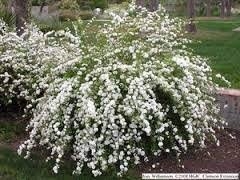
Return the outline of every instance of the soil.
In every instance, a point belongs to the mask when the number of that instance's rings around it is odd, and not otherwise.
[[[139,176],[142,173],[240,173],[240,131],[227,129],[224,131],[216,133],[220,142],[220,146],[218,146],[214,143],[209,143],[206,148],[201,150],[197,150],[189,152],[181,157],[181,161],[180,165],[172,156],[161,157],[157,158],[156,157],[146,163],[139,165],[138,168]],[[155,165],[155,168],[151,167]]]
[[[18,149],[19,145],[27,139],[27,134],[25,130],[26,125],[27,127],[28,120],[27,118],[23,118],[21,114],[13,112],[14,111],[9,111],[7,112],[0,112],[0,125],[1,127],[2,123],[7,123],[12,125],[12,126],[17,128],[18,129],[13,128],[14,130],[13,134],[13,138],[10,139],[0,140],[0,146],[5,146],[10,148],[15,151]],[[0,132],[1,134],[1,130]]]

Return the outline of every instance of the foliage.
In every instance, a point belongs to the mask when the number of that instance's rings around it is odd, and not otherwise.
[[[212,71],[203,57],[196,56],[186,49],[186,45],[189,41],[183,37],[182,30],[184,23],[178,18],[171,19],[161,7],[157,12],[148,13],[145,9],[139,9],[132,3],[123,17],[112,13],[112,23],[99,27],[92,35],[91,23],[85,27],[81,25],[75,27],[79,34],[81,40],[80,47],[76,49],[82,53],[74,61],[58,52],[62,56],[61,59],[69,62],[56,68],[52,74],[53,78],[41,100],[34,111],[34,115],[28,126],[30,134],[29,139],[20,146],[18,152],[28,158],[34,147],[43,146],[51,152],[47,160],[52,159],[56,161],[52,171],[57,173],[64,156],[71,157],[76,164],[74,172],[79,175],[84,167],[88,167],[95,177],[108,170],[115,167],[119,175],[125,174],[132,164],[138,164],[142,160],[147,160],[150,155],[158,156],[164,153],[176,153],[177,157],[193,145],[203,147],[205,146],[205,141],[211,138],[218,144],[215,134],[215,128],[224,129],[225,122],[218,117],[218,108],[215,104],[215,92],[218,87],[212,80]],[[221,78],[221,74],[216,76]]]
[[[57,31],[71,27],[72,23],[73,22],[67,21],[65,21],[63,22],[57,19],[53,20],[55,21],[49,20],[51,21],[43,21],[35,20],[34,24],[35,22],[37,26],[43,33],[46,33],[50,31]]]
[[[93,0],[92,3],[91,8],[92,6],[92,9],[98,8],[105,9],[108,7],[108,1],[106,0]]]
[[[7,7],[8,1],[9,0],[0,0],[0,8],[1,10]]]
[[[43,0],[32,0],[32,5],[35,6],[40,6],[42,4]]]
[[[60,7],[62,9],[77,10],[79,10],[79,3],[78,5],[77,0],[61,0]]]
[[[6,23],[7,23],[8,26],[13,26],[11,25],[15,24],[15,17],[10,11],[8,8],[8,1],[6,0],[0,0],[0,18]]]
[[[5,9],[1,10],[0,11],[0,16],[3,21],[9,26],[11,26],[15,25],[15,15],[14,15]]]
[[[87,10],[92,9],[92,10],[96,8],[106,9],[108,6],[108,0],[78,0],[78,3],[81,9]]]
[[[60,12],[59,16],[59,20],[62,21],[77,21],[75,20],[79,19],[79,12],[75,10],[67,9],[62,9]]]
[[[32,5],[34,6],[38,6],[45,5],[56,2],[58,0],[32,0]]]
[[[79,12],[79,15],[82,20],[89,20],[93,18],[93,13],[91,11],[83,10]]]

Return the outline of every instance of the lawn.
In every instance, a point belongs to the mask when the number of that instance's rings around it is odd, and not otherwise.
[[[63,164],[60,169],[58,174],[54,174],[51,170],[53,166],[53,162],[44,163],[45,156],[42,153],[38,151],[33,154],[30,159],[25,159],[17,154],[16,150],[11,145],[7,144],[2,145],[0,144],[0,180],[28,180],[32,179],[37,180],[92,180],[96,179],[101,180],[116,180],[114,179],[134,180],[138,179],[136,174],[130,169],[129,173],[122,178],[117,177],[114,171],[110,171],[105,174],[101,176],[96,178],[92,175],[90,171],[86,170],[85,169],[81,175],[72,175],[72,170],[75,166],[69,162]]]
[[[240,88],[240,32],[233,32],[232,30],[235,28],[240,27],[240,18],[234,18],[232,19],[223,20],[219,19],[208,19],[210,20],[205,19],[197,20],[197,26],[198,30],[197,34],[191,36],[192,39],[201,41],[201,43],[193,42],[190,46],[196,53],[202,56],[209,58],[209,63],[215,72],[224,75],[231,83],[233,88]]]
[[[6,147],[1,147],[0,145],[0,179],[3,180],[28,180],[32,179],[37,180],[79,180],[77,179],[86,180],[90,180],[95,179],[91,174],[90,172],[85,171],[82,175],[78,176],[71,175],[70,165],[69,164],[62,167],[60,172],[56,175],[52,173],[51,169],[52,165],[51,163],[44,163],[43,159],[41,159],[40,155],[36,156],[36,155],[31,159],[27,160],[23,158],[18,156],[17,153]],[[117,177],[113,175],[106,175],[99,177],[96,179],[103,180],[112,180],[117,179]],[[126,179],[135,179],[132,177],[126,177]]]

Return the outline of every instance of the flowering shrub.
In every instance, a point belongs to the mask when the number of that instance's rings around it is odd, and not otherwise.
[[[179,18],[169,18],[162,8],[155,12],[147,12],[144,8],[140,10],[132,3],[124,16],[113,15],[111,23],[100,26],[93,31],[91,24],[84,28],[80,28],[80,34],[81,44],[79,48],[83,55],[71,68],[58,67],[60,73],[49,86],[45,94],[34,111],[34,115],[28,127],[30,138],[20,146],[18,152],[20,154],[26,153],[26,159],[30,154],[31,150],[38,145],[45,147],[51,151],[48,159],[55,159],[56,163],[52,170],[57,173],[64,156],[70,156],[76,163],[75,173],[80,174],[84,166],[89,167],[95,176],[100,175],[110,167],[116,167],[120,176],[126,172],[131,164],[137,164],[142,160],[147,160],[150,154],[157,156],[164,152],[168,153],[173,152],[179,156],[182,152],[186,152],[190,146],[194,145],[204,147],[206,140],[210,137],[218,143],[214,133],[216,128],[223,128],[225,122],[218,118],[218,109],[215,103],[214,93],[217,87],[213,82],[211,69],[206,63],[204,58],[195,55],[184,46],[189,41],[183,37],[182,31],[183,23]]]
[[[0,105],[7,105],[13,101],[19,103],[23,102],[25,105],[27,102],[29,108],[36,104],[37,100],[42,94],[48,86],[51,79],[51,69],[60,65],[77,57],[81,54],[77,48],[79,45],[78,39],[68,32],[51,32],[44,34],[35,27],[32,27],[20,37],[18,36],[6,26],[4,22],[0,21]]]
[[[231,11],[231,13],[235,15],[239,15],[240,13],[240,9],[236,8],[232,8]]]

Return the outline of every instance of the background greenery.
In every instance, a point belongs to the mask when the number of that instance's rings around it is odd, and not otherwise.
[[[219,73],[225,76],[231,83],[233,88],[240,88],[240,53],[239,49],[240,45],[240,32],[233,32],[232,30],[240,26],[240,18],[234,18],[222,20],[223,19],[213,19],[197,19],[197,26],[198,30],[197,34],[191,36],[192,39],[201,41],[201,44],[196,41],[189,46],[197,53],[202,56],[209,58],[209,62],[211,66],[215,73]]]

